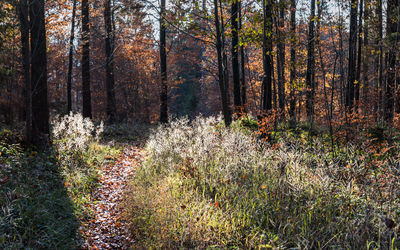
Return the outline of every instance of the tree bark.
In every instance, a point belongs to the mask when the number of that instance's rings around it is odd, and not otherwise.
[[[30,0],[30,26],[31,48],[31,81],[32,103],[32,134],[33,144],[40,146],[47,142],[49,131],[49,113],[47,91],[47,60],[45,20],[45,11],[44,0]]]
[[[263,96],[262,103],[262,110],[266,112],[270,111],[272,108],[272,72],[273,70],[272,45],[272,0],[263,0],[263,73],[262,92]]]
[[[350,21],[349,47],[348,64],[348,76],[346,92],[346,98],[345,103],[346,107],[350,110],[354,107],[354,86],[356,79],[356,56],[357,34],[357,0],[351,0]]]
[[[399,4],[399,0],[388,0],[387,13],[386,32],[388,43],[388,64],[387,70],[386,85],[384,107],[384,115],[385,121],[389,123],[392,122],[394,115],[394,93],[396,77],[396,56],[397,40],[399,29],[397,26],[400,21],[398,19]]]
[[[89,16],[89,4],[88,0],[82,0],[82,40],[82,77],[83,111],[83,116],[85,117],[92,118],[91,98],[90,81],[90,39]]]
[[[22,65],[24,80],[25,107],[25,122],[26,126],[25,131],[26,141],[28,144],[32,143],[32,138],[31,133],[32,135],[31,101],[31,88],[30,67],[30,63],[29,32],[29,27],[28,12],[29,10],[27,0],[20,0],[19,7],[20,30],[21,36],[21,45]]]
[[[72,92],[71,94],[72,86],[72,78],[73,58],[73,48],[75,24],[76,10],[76,0],[73,0],[73,7],[71,25],[71,30],[69,48],[69,62],[68,67],[67,86],[67,109],[68,113],[72,111]]]
[[[311,0],[311,11],[310,15],[309,26],[307,48],[308,53],[307,58],[306,86],[307,87],[306,96],[306,110],[309,121],[313,119],[312,118],[314,111],[315,86],[315,57],[314,53],[315,41],[315,0]]]
[[[239,0],[233,0],[231,4],[231,14],[232,44],[231,50],[232,54],[232,72],[233,76],[234,98],[234,102],[235,112],[239,112],[242,105],[240,92],[241,90],[240,82],[239,55],[239,40],[238,31],[239,29],[238,20]]]
[[[218,68],[218,72],[219,84],[221,96],[222,108],[224,117],[225,125],[228,126],[230,125],[232,120],[231,115],[231,113],[229,105],[229,99],[227,93],[228,90],[226,84],[224,69],[223,47],[222,40],[221,24],[219,18],[219,13],[218,0],[214,0],[214,13],[216,33],[216,46],[217,52]]]
[[[292,119],[295,118],[295,114],[296,98],[295,94],[296,80],[296,40],[297,42],[296,35],[296,0],[291,0],[290,15],[290,31],[291,35],[290,44],[290,100],[289,115]]]
[[[112,21],[111,0],[105,0],[104,13],[104,17],[106,32],[105,43],[106,65],[106,81],[107,103],[107,118],[109,123],[115,122],[116,118],[116,107],[115,92],[114,85],[115,87],[114,72],[114,33],[112,25]]]
[[[161,0],[160,19],[160,57],[161,79],[161,90],[160,99],[161,103],[160,110],[160,122],[163,123],[167,123],[168,121],[168,94],[167,71],[167,66],[166,43],[166,31],[165,16],[166,0]]]
[[[246,86],[246,82],[245,61],[245,49],[243,45],[243,43],[240,47],[241,70],[240,80],[241,86],[241,91],[240,89],[241,97],[241,103],[243,106],[245,110],[244,110],[246,113],[246,105],[247,101],[246,92],[247,91]],[[239,1],[239,11],[238,9],[239,15],[239,30],[242,31],[242,1]]]
[[[278,40],[277,49],[277,62],[278,94],[279,109],[280,109],[283,115],[284,115],[285,107],[285,36],[284,31],[285,25],[284,27],[285,11],[285,0],[280,0],[279,5],[279,15],[276,29],[277,29]]]
[[[363,41],[362,37],[363,29],[362,21],[363,17],[363,0],[360,0],[359,5],[359,10],[358,31],[358,39],[357,60],[356,76],[355,85],[355,94],[356,110],[357,110],[359,106],[360,94],[361,74],[362,53],[362,49]]]

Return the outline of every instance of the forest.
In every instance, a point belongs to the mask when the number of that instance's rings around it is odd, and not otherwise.
[[[400,249],[400,0],[0,0],[0,249],[391,249]]]

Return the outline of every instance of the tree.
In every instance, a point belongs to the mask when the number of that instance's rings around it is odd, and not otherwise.
[[[241,65],[240,63],[241,69],[241,81],[240,79],[241,85],[241,91],[240,89],[241,97],[241,103],[245,108],[246,106],[247,101],[246,90],[246,83],[245,60],[245,48],[243,45],[243,43],[241,43],[240,48],[240,53]],[[239,25],[239,29],[242,33],[243,26],[242,28],[242,1],[243,0],[239,1],[239,9],[238,11],[239,15],[238,19]]]
[[[90,39],[89,16],[89,4],[88,0],[82,0],[82,33],[81,37],[82,41],[82,80],[83,114],[84,117],[92,118],[91,98],[90,79]]]
[[[47,59],[46,40],[45,17],[45,11],[44,0],[30,0],[30,9],[29,13],[30,19],[31,61],[31,83],[32,105],[32,137],[34,145],[40,145],[44,143],[49,132],[49,113],[47,91]]]
[[[266,112],[272,110],[272,74],[273,70],[272,47],[272,0],[263,0],[263,70],[262,93],[262,110]]]
[[[291,35],[290,44],[290,98],[289,115],[292,119],[295,118],[296,96],[295,97],[296,75],[296,0],[291,0],[290,3],[290,37]]]
[[[234,100],[235,112],[238,112],[239,107],[242,106],[241,97],[240,75],[239,66],[239,56],[238,58],[239,52],[239,45],[238,47],[239,39],[238,32],[239,28],[238,21],[239,4],[239,0],[233,0],[231,4],[231,15],[232,37],[232,70],[233,78],[234,96]]]
[[[229,89],[226,83],[228,82],[227,76],[226,74],[225,53],[223,45],[223,21],[220,22],[219,7],[218,0],[214,0],[214,21],[216,32],[216,48],[217,52],[218,70],[218,78],[221,97],[222,107],[225,122],[226,126],[230,125],[232,121],[231,112],[229,105],[229,98],[228,93]],[[222,12],[221,15],[222,17]]]
[[[345,104],[348,109],[352,110],[354,103],[354,86],[356,79],[356,56],[357,34],[357,0],[351,0],[350,21],[349,47],[348,66],[348,75],[346,93],[346,97]]]
[[[396,54],[397,42],[399,35],[399,26],[400,22],[398,13],[400,5],[398,0],[388,0],[387,14],[386,31],[387,38],[388,44],[388,54],[387,58],[388,62],[387,64],[388,68],[387,69],[386,86],[384,104],[384,117],[387,122],[391,122],[393,118],[394,114],[394,93],[396,78]]]
[[[356,75],[355,84],[355,93],[356,109],[357,109],[359,105],[360,95],[360,89],[361,73],[362,53],[362,46],[363,38],[362,40],[363,27],[362,23],[363,15],[363,0],[360,0],[359,5],[359,10],[358,31],[358,38],[357,59]]]
[[[309,120],[312,120],[314,112],[315,85],[315,55],[314,51],[315,39],[315,0],[311,0],[311,11],[309,21],[309,28],[307,40],[307,61],[306,84],[307,89],[306,94],[306,109],[307,115]]]
[[[283,116],[285,109],[285,36],[284,32],[285,26],[284,22],[285,20],[285,10],[286,4],[285,0],[279,0],[279,11],[277,21],[277,41],[278,39],[277,46],[277,62],[278,84],[278,92],[279,108],[282,112]]]
[[[26,136],[26,140],[28,143],[32,143],[32,139],[31,132],[32,134],[31,102],[31,89],[30,66],[30,57],[29,52],[30,54],[29,41],[29,27],[28,12],[29,12],[27,0],[20,0],[19,7],[20,28],[21,38],[21,46],[22,64],[24,79],[25,104],[25,114],[26,132],[25,130]]]
[[[72,78],[73,58],[73,49],[75,24],[76,10],[76,0],[73,0],[73,7],[71,23],[71,30],[69,48],[69,60],[68,67],[67,86],[67,111],[70,112],[72,111],[72,96],[71,92],[72,86]]]
[[[115,86],[114,77],[114,33],[112,25],[112,17],[111,4],[111,0],[105,0],[104,7],[104,17],[106,32],[105,43],[106,65],[106,81],[107,103],[107,117],[109,122],[114,122],[116,118],[116,106],[115,93],[114,84]]]
[[[167,66],[166,43],[166,29],[165,16],[166,0],[161,0],[160,19],[159,18],[160,26],[160,57],[161,79],[161,91],[160,98],[161,102],[160,111],[160,122],[165,123],[169,122],[168,121],[168,94],[167,71]]]

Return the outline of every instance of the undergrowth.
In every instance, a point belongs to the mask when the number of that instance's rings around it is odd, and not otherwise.
[[[101,126],[96,127],[90,120],[84,119],[78,114],[72,114],[68,116],[55,118],[52,123],[52,146],[42,150],[37,150],[33,148],[24,148],[21,133],[7,129],[2,129],[0,135],[0,249],[75,249],[80,247],[83,242],[80,225],[91,219],[93,215],[88,206],[91,200],[91,193],[96,186],[99,175],[99,166],[113,161],[120,152],[118,148],[99,143],[98,138],[102,132]]]
[[[148,157],[135,174],[125,204],[127,216],[131,223],[131,232],[140,245],[146,248],[294,248],[304,249],[321,248],[347,248],[392,249],[400,247],[398,236],[400,216],[400,146],[379,144],[379,151],[374,150],[376,141],[360,144],[347,144],[336,148],[333,154],[329,141],[317,136],[309,137],[300,132],[282,132],[274,135],[273,144],[262,140],[258,134],[252,132],[251,127],[235,123],[229,129],[223,126],[220,118],[205,118],[199,117],[192,122],[182,119],[161,126],[153,132],[146,145]]]

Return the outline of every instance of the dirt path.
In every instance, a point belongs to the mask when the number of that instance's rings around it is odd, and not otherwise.
[[[134,171],[138,162],[143,159],[143,149],[137,144],[131,144],[126,146],[122,154],[115,164],[109,164],[102,167],[99,186],[94,193],[93,198],[93,202],[90,209],[95,213],[95,217],[88,224],[85,228],[86,241],[84,247],[86,249],[127,249],[131,241],[128,236],[126,223],[121,219],[122,211],[120,205],[123,198],[124,189],[127,185],[127,181]]]

